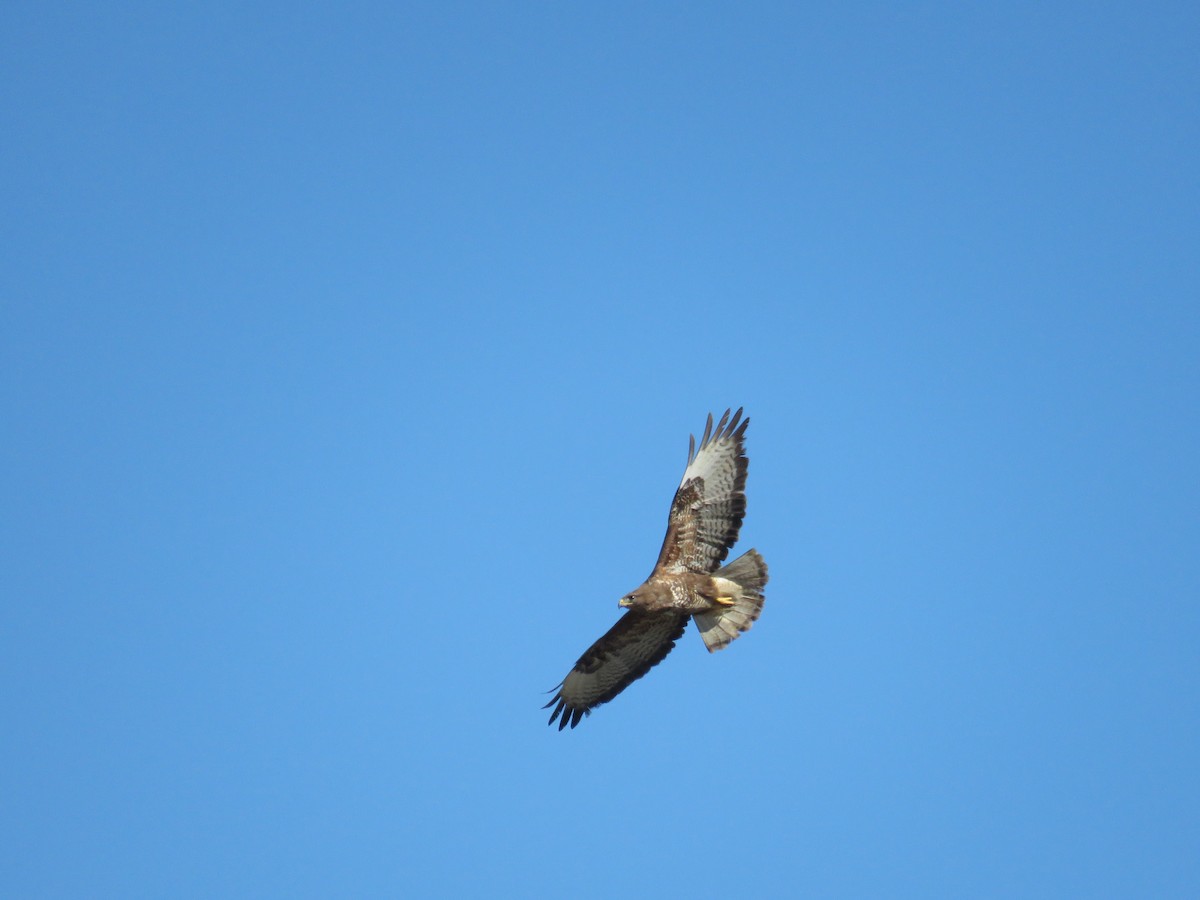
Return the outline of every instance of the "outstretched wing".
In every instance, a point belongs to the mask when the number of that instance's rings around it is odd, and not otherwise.
[[[688,464],[671,506],[666,536],[653,574],[691,571],[709,574],[717,569],[737,540],[746,507],[744,492],[749,459],[744,454],[744,435],[750,419],[741,420],[742,408],[731,417],[727,409],[714,430],[711,413],[697,451],[694,436],[690,438]]]
[[[689,617],[687,613],[675,610],[647,612],[634,609],[625,613],[612,628],[583,654],[558,688],[558,693],[544,708],[555,707],[547,724],[552,724],[561,716],[558,727],[560,731],[569,723],[572,728],[592,709],[612,699],[666,657],[684,631]]]

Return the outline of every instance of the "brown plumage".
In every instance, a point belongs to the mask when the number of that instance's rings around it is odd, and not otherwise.
[[[768,575],[763,559],[753,548],[723,568],[719,568],[736,542],[746,509],[745,488],[748,464],[744,451],[744,435],[749,422],[739,409],[731,418],[728,409],[714,429],[710,414],[698,450],[693,436],[689,442],[688,464],[671,506],[666,535],[654,570],[643,584],[618,602],[629,611],[582,655],[545,708],[554,707],[548,724],[574,728],[585,714],[613,698],[667,656],[693,617],[709,652],[721,649],[752,625],[761,612]]]

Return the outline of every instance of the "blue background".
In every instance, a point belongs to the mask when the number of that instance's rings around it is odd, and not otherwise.
[[[0,14],[2,257],[0,503],[0,888],[6,896],[796,896],[1196,896],[1200,891],[1200,51],[1196,4],[437,4],[6,4]],[[711,657],[692,628],[666,662],[571,733],[546,728],[545,694],[619,614],[615,602],[650,571],[692,433],[710,412],[744,405],[749,416],[749,510],[738,551],[756,545],[772,567],[764,616],[749,635]]]

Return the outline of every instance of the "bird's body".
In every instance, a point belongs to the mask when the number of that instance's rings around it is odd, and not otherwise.
[[[650,577],[643,585],[620,601],[618,605],[626,608],[653,611],[672,609],[686,611],[690,613],[702,612],[729,605],[727,600],[738,590],[738,586],[727,579],[691,572],[684,572],[670,577]]]
[[[727,410],[714,431],[710,414],[698,451],[692,437],[686,469],[671,506],[666,536],[654,571],[643,584],[618,602],[629,611],[582,655],[547,707],[555,706],[549,721],[573,727],[592,709],[614,697],[666,657],[693,617],[709,652],[721,649],[750,627],[760,614],[764,600],[762,590],[768,579],[766,564],[755,550],[748,551],[728,565],[718,568],[736,542],[745,511],[745,488],[748,460],[744,453],[744,435],[749,419],[741,420],[741,408],[731,417]]]

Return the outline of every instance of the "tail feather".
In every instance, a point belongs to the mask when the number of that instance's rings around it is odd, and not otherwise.
[[[735,583],[740,589],[734,598],[734,606],[695,614],[694,619],[708,650],[714,652],[725,647],[743,632],[749,629],[760,614],[764,603],[763,589],[768,580],[767,566],[759,553],[751,549],[715,573],[715,577],[722,578]]]

